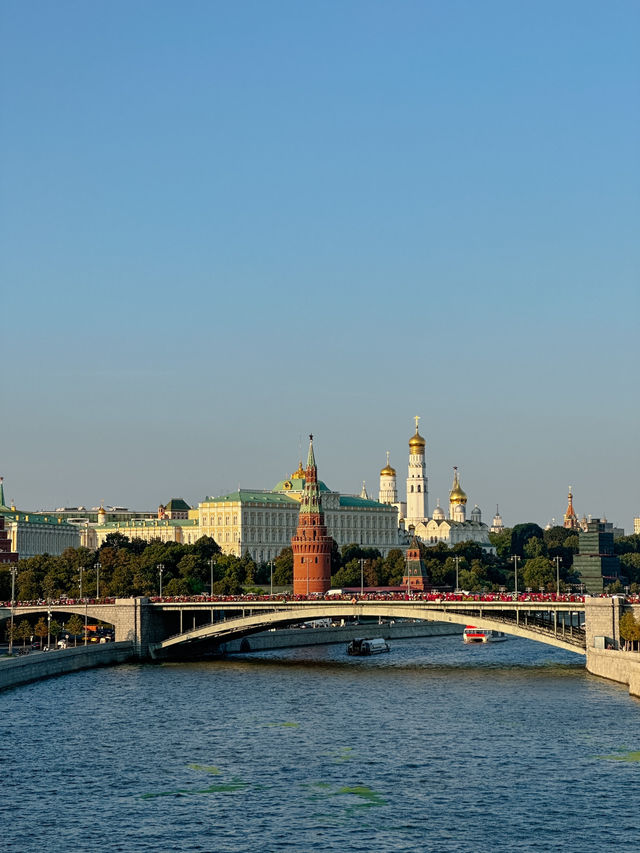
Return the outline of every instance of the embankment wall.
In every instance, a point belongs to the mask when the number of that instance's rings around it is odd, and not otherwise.
[[[630,695],[640,698],[640,653],[612,650],[587,648],[587,658],[586,669],[592,674],[620,683],[628,685]]]
[[[35,653],[13,659],[0,660],[0,690],[9,688],[34,681],[80,670],[126,662],[134,658],[134,644],[130,642],[114,642],[59,650],[43,653]]]
[[[454,624],[418,621],[409,623],[381,624],[372,623],[339,627],[281,629],[254,634],[243,639],[231,641],[220,647],[225,653],[236,653],[254,651],[262,651],[312,645],[347,643],[355,637],[381,637],[388,640],[410,638],[462,634],[463,626]]]

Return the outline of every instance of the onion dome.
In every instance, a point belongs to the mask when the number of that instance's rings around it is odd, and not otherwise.
[[[437,504],[433,512],[433,520],[437,521],[441,521],[445,519],[445,515],[444,511],[440,505],[439,498]]]
[[[426,443],[425,439],[418,433],[418,423],[419,417],[416,415],[416,430],[414,435],[410,438],[409,443],[410,453],[419,455],[423,454]]]
[[[466,504],[467,500],[467,496],[460,484],[457,468],[458,467],[454,466],[454,478],[452,488],[449,495],[450,504]]]
[[[385,467],[380,471],[380,476],[389,476],[396,477],[396,470],[391,466],[389,462],[389,453],[387,450],[387,463]]]

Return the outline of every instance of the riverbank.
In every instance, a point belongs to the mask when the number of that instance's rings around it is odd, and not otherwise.
[[[134,658],[134,645],[129,642],[119,642],[115,643],[98,644],[23,656],[15,658],[7,658],[0,660],[0,691],[31,682],[76,671],[126,662]]]
[[[357,637],[381,637],[387,640],[462,634],[463,626],[454,624],[420,621],[376,624],[369,623],[336,627],[301,628],[279,629],[259,633],[221,645],[220,650],[227,654],[243,653],[317,645],[347,643]]]
[[[587,657],[586,668],[589,673],[629,686],[629,695],[640,698],[640,653],[606,649],[587,648]]]

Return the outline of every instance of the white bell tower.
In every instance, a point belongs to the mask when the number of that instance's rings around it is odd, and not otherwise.
[[[426,443],[423,437],[418,433],[418,424],[420,417],[415,416],[416,431],[409,441],[409,458],[407,484],[407,501],[406,522],[407,528],[411,525],[415,526],[419,523],[428,519],[428,480],[426,475],[425,448]]]

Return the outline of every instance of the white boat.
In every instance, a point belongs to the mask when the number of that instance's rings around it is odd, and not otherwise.
[[[463,642],[467,644],[473,644],[493,642],[498,642],[506,640],[507,638],[504,632],[489,629],[477,628],[474,626],[466,626],[463,632]]]
[[[386,641],[382,638],[354,638],[348,645],[347,650],[347,654],[354,656],[367,656],[382,653],[389,652],[390,648]]]

